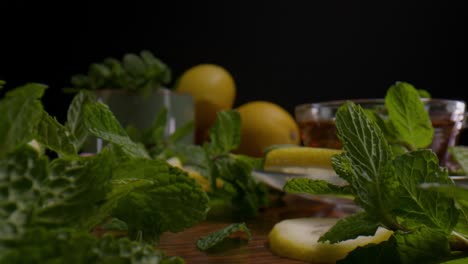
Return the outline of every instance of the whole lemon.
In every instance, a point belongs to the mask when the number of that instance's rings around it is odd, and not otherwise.
[[[213,64],[200,64],[187,69],[180,77],[176,86],[176,92],[191,94],[194,100],[195,110],[196,143],[200,143],[205,139],[207,132],[211,127],[216,119],[218,111],[231,109],[235,100],[236,92],[235,82],[231,74],[226,69],[221,66]]]
[[[256,157],[260,157],[264,155],[264,150],[271,145],[284,144],[300,145],[300,136],[298,126],[291,114],[277,104],[265,101],[253,101],[237,107],[237,111],[240,113],[242,122],[241,135],[241,142],[239,148],[234,152]]]

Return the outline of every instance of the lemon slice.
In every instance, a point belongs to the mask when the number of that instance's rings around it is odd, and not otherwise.
[[[332,227],[340,219],[332,218],[298,218],[294,219],[283,220],[275,225],[269,234],[269,241],[270,249],[276,254],[280,256],[315,263],[335,263],[337,260],[345,258],[348,253],[359,246],[364,246],[371,243],[377,244],[389,239],[393,232],[383,228],[379,227],[373,236],[360,236],[354,239],[347,240],[334,244],[318,242],[318,239]]]
[[[328,169],[332,169],[331,161],[331,157],[336,154],[340,154],[342,150],[324,148],[302,147],[284,147],[271,150],[266,154],[264,166],[265,169],[271,169],[298,168],[302,170],[313,167],[314,168]]]
[[[332,168],[331,159],[333,155],[342,153],[341,150],[325,148],[301,147],[295,146],[297,147],[283,147],[274,149],[268,152],[265,157],[264,170],[267,171],[280,172],[290,174],[290,177],[300,177],[300,175],[315,179],[324,180],[337,185],[343,185],[347,184],[344,180],[339,177]]]

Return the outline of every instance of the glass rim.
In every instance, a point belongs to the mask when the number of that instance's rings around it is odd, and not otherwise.
[[[385,98],[357,98],[355,99],[348,99],[332,100],[317,102],[305,103],[295,106],[295,111],[301,111],[308,110],[312,108],[323,107],[338,107],[345,103],[349,101],[359,104],[385,104]],[[466,107],[467,103],[462,100],[453,99],[435,98],[420,98],[424,102],[450,104],[455,105],[462,104]]]

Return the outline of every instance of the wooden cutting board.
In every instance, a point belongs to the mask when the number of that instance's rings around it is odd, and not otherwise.
[[[315,200],[306,199],[296,196],[289,195],[283,198],[284,204],[266,209],[265,208],[255,220],[245,222],[252,232],[252,240],[247,243],[243,240],[234,241],[227,247],[222,250],[206,253],[197,249],[196,244],[198,239],[222,228],[232,223],[227,221],[207,221],[182,232],[173,234],[171,233],[164,234],[161,238],[161,243],[159,247],[165,251],[168,256],[179,256],[185,259],[186,263],[192,264],[231,263],[279,264],[297,264],[302,262],[276,256],[270,250],[268,244],[268,234],[273,226],[278,222],[284,219],[318,216],[325,217],[343,217],[349,214],[339,206]]]

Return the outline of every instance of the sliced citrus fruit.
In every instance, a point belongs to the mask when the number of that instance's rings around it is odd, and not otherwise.
[[[269,246],[274,253],[280,256],[315,263],[335,263],[337,260],[342,259],[351,251],[357,247],[366,245],[372,243],[378,244],[389,239],[393,232],[383,228],[379,227],[373,236],[360,236],[354,239],[347,240],[334,244],[318,242],[318,239],[332,227],[340,219],[334,218],[299,218],[284,220],[275,225],[269,234]]]
[[[332,169],[331,161],[331,157],[336,154],[340,154],[342,150],[324,148],[304,147],[283,147],[281,148],[277,148],[270,151],[266,154],[265,161],[264,165],[265,169],[271,168],[286,167],[299,167],[306,168],[310,167],[328,169]]]

